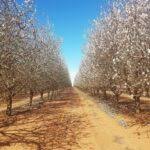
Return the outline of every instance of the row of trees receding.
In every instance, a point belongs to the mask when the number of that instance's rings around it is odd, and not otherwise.
[[[101,91],[105,99],[107,98],[106,91],[112,91],[115,97],[114,102],[118,105],[119,96],[123,93],[127,93],[134,96],[132,97],[135,101],[135,109],[138,113],[140,110],[140,97],[144,95],[149,97],[150,91],[150,0],[120,0],[113,3],[109,12],[105,13],[95,20],[92,28],[88,35],[88,39],[87,43],[85,47],[85,55],[80,67],[79,73],[77,75],[75,81],[75,86],[80,88],[91,93],[95,93]]]
[[[7,114],[11,116],[12,105],[12,101],[13,97],[23,91],[29,92],[30,96],[30,105],[32,105],[32,100],[35,93],[40,93],[43,100],[43,93],[53,91],[70,86],[71,84],[67,68],[61,55],[61,40],[55,37],[49,26],[41,25],[38,24],[35,18],[34,4],[32,0],[24,1],[23,4],[19,4],[14,0],[0,0],[0,96],[2,99],[6,99],[7,105]]]

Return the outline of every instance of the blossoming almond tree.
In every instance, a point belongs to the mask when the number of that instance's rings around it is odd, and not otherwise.
[[[71,86],[70,77],[69,79],[68,71],[64,63],[62,63],[62,57],[60,54],[60,40],[54,36],[52,31],[48,30],[46,26],[42,27],[37,26],[34,17],[34,4],[32,0],[26,1],[20,6],[16,1],[12,0],[0,0],[0,46],[0,92],[6,100],[7,104],[7,109],[6,114],[11,116],[12,110],[12,100],[14,96],[25,90],[30,94],[30,105],[32,105],[33,94],[38,92],[41,94],[41,98],[43,101],[43,93],[47,91],[53,91],[59,88]]]
[[[82,88],[87,89],[89,86],[95,89],[99,88],[103,93],[105,100],[106,98],[106,91],[112,91],[115,96],[115,102],[117,106],[120,94],[124,93],[133,94],[133,98],[135,102],[135,108],[136,112],[140,112],[140,97],[146,92],[148,93],[150,86],[150,56],[149,52],[150,46],[150,33],[150,1],[148,0],[144,1],[140,0],[135,0],[121,1],[113,2],[111,10],[103,15],[103,17],[94,20],[94,25],[91,30],[88,36],[87,47],[85,55],[85,58],[88,57],[88,59],[84,59],[84,65],[82,63],[78,74],[75,81],[75,85]],[[96,75],[95,81],[93,83],[91,78]],[[91,72],[85,75],[83,70],[87,70],[84,72]],[[99,87],[97,84],[94,83],[99,83]],[[89,83],[91,84],[84,84]]]

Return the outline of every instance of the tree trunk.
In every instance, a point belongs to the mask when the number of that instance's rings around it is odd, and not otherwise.
[[[140,111],[140,96],[134,96],[135,104],[135,109],[136,113],[139,113]]]
[[[53,94],[53,99],[55,99],[56,95],[56,91],[54,91]]]
[[[127,91],[127,92],[130,96],[132,94],[131,90],[128,86]]]
[[[44,102],[43,93],[44,92],[40,92],[42,102],[43,100]]]
[[[96,90],[94,88],[93,90],[93,96],[97,95],[96,94]]]
[[[119,94],[115,94],[115,107],[118,108],[119,98]]]
[[[99,96],[99,89],[97,89],[96,95]]]
[[[57,93],[57,97],[59,97],[59,92],[58,89],[56,95]]]
[[[55,90],[55,99],[57,96],[57,90]]]
[[[101,92],[103,92],[103,100],[107,100],[107,94],[105,89]]]
[[[101,97],[101,93],[99,89],[99,93],[98,96],[100,102]]]
[[[55,97],[56,99],[58,95],[58,91],[56,89],[55,93]]]
[[[30,106],[32,106],[33,98],[33,94],[34,94],[32,90],[30,90]]]
[[[146,88],[146,96],[149,97],[150,97],[149,90],[149,88]]]
[[[53,97],[54,91],[52,91],[51,94],[51,98],[50,98],[52,101]]]
[[[50,98],[50,91],[48,91],[48,101]]]
[[[12,95],[10,94],[7,99],[7,106],[6,115],[11,116],[12,112]]]

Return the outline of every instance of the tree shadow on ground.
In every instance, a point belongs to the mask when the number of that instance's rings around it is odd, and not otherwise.
[[[38,104],[36,105],[31,109],[25,110],[25,106],[23,112],[21,107],[14,110],[14,115],[9,118],[9,120],[15,120],[10,124],[5,126],[0,127],[0,147],[9,146],[16,143],[20,143],[28,145],[33,144],[36,148],[34,149],[41,150],[52,150],[65,149],[63,150],[69,149],[73,146],[79,147],[78,142],[77,142],[81,135],[81,130],[86,127],[87,123],[83,120],[85,116],[80,114],[68,113],[68,112],[64,110],[69,107],[70,108],[73,104],[76,108],[80,107],[79,98],[77,94],[73,93],[73,90],[68,90],[66,91],[61,93],[62,99],[60,100],[56,99],[58,100],[46,101],[39,109]]]
[[[133,100],[130,100],[126,98],[123,98],[119,99],[119,101],[117,106],[116,108],[115,97],[111,96],[112,95],[107,95],[107,100],[101,100],[103,99],[98,100],[96,97],[96,101],[104,104],[108,106],[108,107],[103,106],[107,109],[106,112],[109,111],[109,113],[123,114],[123,115],[128,116],[133,120],[128,122],[129,126],[139,125],[142,126],[146,126],[150,124],[150,101],[146,100],[141,100],[141,106],[140,106],[141,108],[140,113],[135,113],[135,104]]]

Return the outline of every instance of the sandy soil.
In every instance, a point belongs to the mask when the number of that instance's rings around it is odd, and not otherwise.
[[[150,138],[148,138],[146,133],[143,132],[146,131],[150,130],[150,126],[142,127],[138,126],[138,132],[137,130],[137,126],[131,127],[126,126],[122,126],[119,121],[119,120],[123,120],[122,116],[118,114],[115,118],[112,114],[112,116],[103,111],[102,107],[99,106],[93,99],[93,98],[82,92],[76,89],[76,90],[79,94],[82,103],[84,107],[83,108],[83,112],[84,112],[89,115],[87,117],[91,125],[87,130],[90,134],[90,136],[86,139],[88,144],[90,140],[91,142],[91,146],[93,150],[149,150],[150,148]]]
[[[35,106],[32,110],[22,113],[21,112],[16,115],[11,117],[3,122],[4,126],[0,127],[0,150],[149,150],[150,146],[150,138],[148,138],[147,134],[141,134],[145,129],[150,130],[150,125],[139,129],[137,134],[137,127],[133,127],[121,126],[118,121],[119,115],[115,118],[110,115],[104,111],[100,105],[93,100],[93,98],[82,92],[76,89],[68,89],[61,93],[60,98],[52,101],[47,101],[42,105]]]

